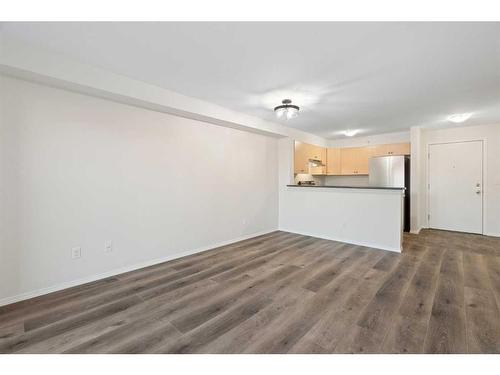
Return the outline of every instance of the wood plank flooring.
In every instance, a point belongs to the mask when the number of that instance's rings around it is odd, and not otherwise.
[[[419,235],[405,234],[404,251],[400,254],[278,231],[226,246],[14,304],[0,307],[0,353],[500,353],[500,238],[425,229]]]

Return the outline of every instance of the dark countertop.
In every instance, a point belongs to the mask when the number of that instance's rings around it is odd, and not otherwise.
[[[371,189],[390,190],[404,190],[407,188],[401,187],[389,187],[367,186],[353,186],[331,185],[300,185],[294,184],[292,185],[285,185],[288,187],[299,187],[326,188],[337,188],[358,189]]]

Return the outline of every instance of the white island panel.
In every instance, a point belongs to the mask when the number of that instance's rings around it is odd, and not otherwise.
[[[281,191],[280,208],[280,230],[349,243],[397,252],[401,252],[402,238],[403,206],[403,190],[309,187],[286,187]]]

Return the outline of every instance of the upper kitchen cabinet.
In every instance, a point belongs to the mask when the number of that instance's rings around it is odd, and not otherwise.
[[[341,175],[367,175],[369,170],[369,160],[372,155],[372,147],[355,147],[353,148],[342,148],[340,152],[341,156]]]
[[[326,174],[329,175],[340,175],[341,173],[341,149],[339,148],[328,148],[327,151],[327,169]]]
[[[399,155],[410,155],[410,143],[397,143],[395,144],[390,144],[376,145],[372,147],[372,156],[376,156]]]
[[[305,143],[301,142],[295,141],[294,166],[294,173],[297,174],[305,173],[308,174],[325,174],[326,170],[326,158],[327,160],[326,148]]]

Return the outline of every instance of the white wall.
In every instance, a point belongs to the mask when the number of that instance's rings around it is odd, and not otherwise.
[[[428,227],[427,216],[427,183],[428,173],[427,156],[428,145],[434,143],[440,143],[473,140],[483,140],[485,145],[484,156],[484,207],[483,211],[484,225],[484,235],[500,236],[500,128],[500,124],[495,125],[469,126],[433,130],[429,129],[423,129],[421,137],[420,159],[422,163],[420,167],[420,188],[419,193],[420,205],[420,222],[422,227]]]
[[[369,177],[366,175],[353,176],[325,176],[325,184],[328,185],[351,186],[369,186]]]
[[[275,230],[278,225],[278,202],[277,139],[160,113],[15,79],[0,76],[0,210],[0,302],[4,303],[62,286],[136,265],[173,257],[257,233]],[[75,260],[70,258],[70,249],[75,246],[82,246],[83,258]],[[103,251],[105,240],[113,240],[114,251],[109,254]]]
[[[413,233],[418,233],[422,226],[420,221],[421,201],[420,193],[422,181],[421,176],[422,170],[422,166],[425,161],[422,161],[423,157],[422,149],[422,129],[418,127],[411,127],[411,172],[410,181],[411,179],[410,188],[410,202],[411,206],[410,211],[410,220],[411,226],[410,231]],[[423,181],[424,185],[425,181]]]

